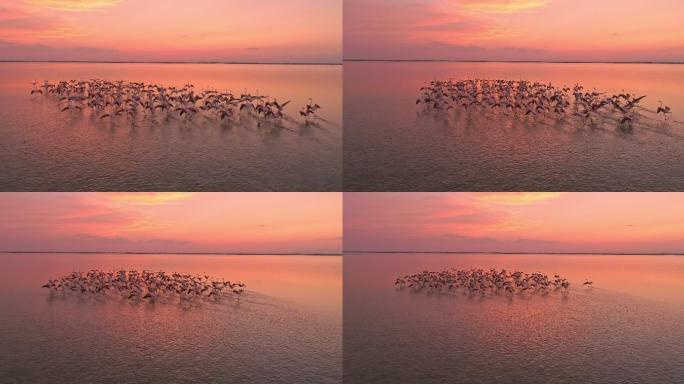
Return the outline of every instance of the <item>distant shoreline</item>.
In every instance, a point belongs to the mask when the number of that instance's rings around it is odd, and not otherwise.
[[[625,256],[637,256],[641,255],[646,256],[684,256],[684,253],[619,253],[597,252],[504,252],[482,251],[469,252],[465,251],[459,251],[455,252],[451,251],[355,251],[345,250],[344,253],[359,253],[382,254],[489,254],[512,255],[602,255]]]
[[[0,60],[0,63],[65,63],[88,64],[192,64],[235,65],[291,65],[314,66],[318,65],[325,66],[341,66],[346,62],[385,62],[408,63],[435,62],[433,63],[514,63],[537,64],[650,64],[683,65],[684,61],[671,62],[661,61],[550,61],[528,60],[459,60],[437,59],[345,59],[340,62],[323,62],[319,63],[313,62],[233,62],[211,61],[95,61],[73,60]]]
[[[621,253],[599,252],[507,252],[485,251],[377,251],[347,250],[342,253],[247,253],[225,252],[127,252],[105,251],[0,251],[0,254],[107,254],[130,255],[184,255],[237,256],[342,256],[346,253],[390,254],[486,254],[509,255],[603,255],[626,256],[684,256],[684,253]]]
[[[69,63],[92,64],[202,64],[237,65],[298,65],[313,66],[317,65],[334,66],[341,66],[342,63],[327,62],[317,63],[311,63],[305,62],[301,63],[295,62],[275,62],[271,63],[257,62],[235,62],[205,61],[189,62],[180,61],[176,62],[172,61],[80,61],[76,60],[72,61],[48,60],[0,60],[0,63]]]
[[[436,59],[413,59],[409,60],[405,59],[344,59],[343,62],[413,62],[417,63],[422,62],[434,62],[457,63],[517,63],[540,64],[670,64],[675,65],[680,64],[684,64],[684,61],[678,62],[641,61],[634,61],[630,62],[622,61],[602,61],[537,61],[533,60],[529,61],[523,60],[458,60]]]
[[[128,255],[197,255],[220,256],[343,256],[339,253],[246,253],[224,252],[216,252],[212,253],[202,252],[185,253],[181,252],[118,252],[96,251],[0,251],[0,254],[105,254]]]

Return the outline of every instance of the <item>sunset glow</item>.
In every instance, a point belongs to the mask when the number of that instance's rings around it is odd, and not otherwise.
[[[483,0],[429,0],[425,1],[401,0],[347,0],[344,9],[344,59],[459,60],[550,61],[653,61],[676,62],[684,61],[684,31],[681,27],[681,16],[684,12],[684,3],[673,0],[656,0],[648,2],[624,0]]]
[[[341,61],[342,1],[332,0],[315,1],[299,0],[284,2],[266,0],[253,4],[235,1],[199,0],[190,2],[179,0],[164,1],[158,0],[135,1],[131,0],[22,0],[16,1],[0,0],[0,58],[5,60],[96,61],[267,62],[328,63]]]
[[[681,219],[684,215],[684,196],[675,193],[406,193],[346,193],[344,199],[345,250],[356,251],[474,252],[589,253],[684,253],[684,223]]]
[[[2,193],[0,197],[0,209],[3,213],[3,219],[0,223],[0,251],[126,252],[191,253],[339,253],[341,249],[341,194],[334,193],[55,193]]]

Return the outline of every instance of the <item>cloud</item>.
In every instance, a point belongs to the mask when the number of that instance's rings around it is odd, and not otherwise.
[[[87,11],[110,7],[114,6],[122,2],[124,0],[27,0],[27,4],[60,11]]]
[[[0,30],[6,30],[29,29],[34,30],[37,28],[44,29],[45,25],[42,21],[34,18],[22,17],[17,18],[4,18],[0,19]]]
[[[189,246],[193,245],[192,241],[182,240],[157,238],[139,239],[133,239],[121,236],[100,236],[88,234],[79,234],[70,239],[73,243],[78,244],[71,250],[78,251],[91,247],[89,250],[108,250],[120,252],[181,252],[190,250]]]
[[[58,48],[49,46],[42,44],[12,42],[5,40],[0,40],[0,52],[4,60],[46,61],[55,60],[59,57],[69,57],[69,60],[79,61],[100,60],[113,60],[117,59],[117,50],[113,49],[89,47],[70,47]]]
[[[521,224],[517,216],[506,206],[538,204],[555,198],[560,194],[550,193],[420,193],[407,194],[403,193],[365,194],[354,193],[345,196],[344,247],[349,250],[384,251],[431,251],[446,252],[450,251],[541,252],[555,249],[559,244],[554,240],[517,236]]]
[[[284,62],[341,62],[341,28],[334,28],[334,22],[341,23],[339,8],[333,0],[323,1],[331,5],[311,7],[305,4],[281,4],[274,0],[267,0],[263,7],[248,7],[238,16],[229,12],[234,8],[230,1],[202,0],[195,2],[152,0],[136,1],[106,0],[0,0],[0,40],[18,45],[13,46],[3,45],[0,57],[4,60],[37,61],[189,61]],[[260,28],[251,28],[250,20],[258,20],[287,31],[276,36]],[[301,24],[302,15],[309,15],[316,20]]]
[[[644,7],[638,2],[601,1],[597,3],[592,12],[583,14],[580,8],[567,1],[531,0],[346,0],[344,10],[344,58],[348,60],[473,60],[500,61],[654,61],[681,62],[683,57],[681,46],[682,34],[676,16],[682,13],[682,3],[669,0],[658,0],[650,7]],[[574,28],[581,19],[586,27]],[[620,16],[611,18],[616,9],[620,9]]]
[[[19,193],[0,196],[0,210],[13,220],[0,220],[0,250],[48,251],[113,251],[118,252],[159,250],[163,252],[184,251],[192,248],[190,242],[174,239],[164,239],[158,235],[150,236],[156,232],[150,229],[157,225],[155,218],[141,209],[128,204],[109,204],[109,194],[68,193],[64,194]]]
[[[478,199],[482,201],[506,205],[523,205],[534,204],[557,198],[562,195],[562,193],[552,192],[509,192],[505,193],[474,193],[473,195]]]
[[[21,37],[25,35],[43,35],[47,32],[60,28],[61,20],[59,17],[48,17],[38,13],[16,8],[9,8],[0,6],[0,29],[3,39],[7,39],[10,37]]]
[[[479,238],[486,234],[493,233],[508,226],[510,221],[510,212],[481,204],[473,204],[473,199],[466,194],[414,194],[391,193],[380,196],[353,194],[345,197],[344,211],[345,244],[348,240],[353,245],[360,238],[373,242],[373,237],[390,239],[396,244],[425,244],[420,238],[431,239],[443,239],[447,237]],[[382,203],[377,199],[381,197]]]
[[[0,221],[0,250],[60,251],[173,252],[192,252],[321,253],[338,252],[341,248],[341,194],[211,193],[196,194],[180,193],[2,193],[0,197],[0,211],[5,219]]]
[[[426,25],[418,26],[414,29],[420,30],[431,31],[445,31],[449,32],[462,31],[467,31],[480,30],[482,26],[472,21],[463,20],[465,21],[459,21],[439,23],[430,24]]]
[[[418,57],[422,60],[464,60],[468,61],[489,60],[536,60],[543,59],[548,52],[543,49],[521,47],[513,46],[491,47],[475,44],[455,44],[442,41],[418,42],[397,41],[393,39],[383,40],[382,44],[376,45],[377,41],[371,44],[363,41],[357,43],[345,42],[345,59],[350,60],[358,59],[403,60],[412,60]]]
[[[33,236],[39,241],[51,236],[69,236],[79,233],[85,233],[96,236],[108,236],[145,225],[145,217],[136,210],[111,207],[101,203],[87,194],[51,194],[41,198],[41,194],[19,194],[15,195],[4,195],[0,202],[0,209],[10,217],[15,217],[12,221],[0,221],[0,232],[19,235],[26,234]]]
[[[185,200],[193,196],[193,193],[179,192],[133,192],[131,193],[116,193],[108,196],[112,201],[136,204],[152,205],[165,204]]]
[[[459,234],[411,235],[406,235],[399,239],[387,234],[373,234],[361,231],[345,237],[344,246],[344,251],[397,252],[497,252],[520,253],[534,253],[553,252],[557,250],[560,243],[550,240],[522,238],[510,239],[499,239],[489,236],[470,236]]]
[[[65,236],[61,236],[54,234],[47,234],[41,237],[40,242],[32,242],[26,237],[16,237],[4,239],[1,250],[6,251],[39,252],[49,252],[53,251],[62,252],[139,252],[162,253],[171,253],[194,252],[198,250],[195,244],[189,241],[157,238],[143,239],[133,239],[122,236],[103,236],[88,234],[76,234]]]
[[[542,49],[507,44],[498,42],[521,34],[519,27],[504,23],[498,18],[483,13],[466,10],[465,5],[475,6],[476,2],[459,3],[434,1],[424,3],[412,2],[398,2],[389,7],[384,3],[376,2],[362,3],[358,1],[351,1],[349,6],[345,2],[345,26],[344,53],[345,59],[383,59],[406,60],[416,59],[433,60],[533,60],[542,58],[546,51]],[[504,9],[524,9],[531,7],[531,3],[513,2],[485,2],[484,7],[500,6]]]
[[[544,53],[547,51],[540,48],[528,48],[515,46],[487,47],[472,44],[468,45],[455,44],[446,42],[434,41],[431,44],[433,48],[441,49],[443,53],[460,54],[487,54],[485,55],[515,54],[534,55]]]
[[[499,13],[511,13],[529,11],[545,7],[552,1],[550,0],[468,0],[459,2],[466,9],[484,12]]]

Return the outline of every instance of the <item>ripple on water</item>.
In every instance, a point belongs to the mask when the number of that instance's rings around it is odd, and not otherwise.
[[[342,134],[341,125],[341,68],[337,66],[265,66],[157,65],[93,64],[2,63],[6,70],[0,72],[0,110],[3,120],[0,130],[4,138],[0,143],[0,184],[4,190],[25,191],[139,190],[264,191],[332,191],[341,189]],[[43,97],[31,97],[25,88],[37,78],[54,81],[66,78],[82,78],[123,79],[181,86],[189,81],[201,88],[234,89],[260,89],[285,100],[291,99],[291,114],[298,116],[297,108],[306,105],[310,96],[324,108],[318,114],[324,119],[317,124],[305,124],[297,117],[284,122],[281,127],[247,118],[237,122],[220,122],[214,116],[196,116],[190,122],[166,113],[129,118],[103,119],[89,111],[61,111],[54,101]]]
[[[672,296],[670,290],[680,290],[682,258],[672,256],[649,262],[650,257],[635,257],[630,260],[617,256],[527,255],[369,254],[345,254],[344,335],[344,379],[353,383],[391,383],[408,382],[437,383],[673,383],[684,377],[684,310],[681,299]],[[417,270],[466,269],[480,266],[526,270],[567,275],[572,284],[567,293],[470,295],[463,290],[451,293],[422,290],[395,289],[395,278]],[[662,277],[658,284],[649,286],[649,279],[638,279],[645,274]],[[591,289],[581,285],[588,272],[597,286]],[[642,287],[619,290],[623,284],[634,284],[635,279]]]
[[[684,66],[629,66],[485,63],[345,63],[344,119],[345,125],[344,150],[344,185],[346,191],[408,191],[477,190],[500,191],[523,190],[546,191],[579,191],[684,190],[684,126],[673,120],[684,121],[684,102],[680,90],[684,85]],[[618,92],[622,89],[649,96],[642,101],[644,108],[655,110],[661,97],[670,104],[675,112],[670,125],[665,125],[661,116],[645,113],[636,121],[632,133],[626,133],[618,129],[613,117],[593,125],[585,124],[573,116],[561,121],[550,119],[516,119],[482,110],[435,113],[416,105],[416,90],[428,80],[436,78],[464,78],[468,77],[524,79],[569,86],[577,82],[609,92]]]

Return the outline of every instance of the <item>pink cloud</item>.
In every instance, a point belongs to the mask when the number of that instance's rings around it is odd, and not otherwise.
[[[462,0],[457,2],[466,9],[467,9],[485,12],[506,13],[529,11],[545,7],[552,1],[550,0]]]
[[[147,61],[251,61],[262,62],[339,62],[341,58],[341,2],[334,0],[323,0],[313,3],[307,0],[295,0],[285,3],[275,0],[263,0],[258,7],[240,7],[237,3],[213,0],[198,0],[191,3],[181,0],[157,0],[135,1],[107,0],[30,0],[20,1],[0,0],[0,56],[5,60]]]
[[[350,0],[345,2],[344,15],[344,58],[348,60],[363,59],[409,60],[572,61],[684,61],[684,50],[681,45],[684,35],[678,15],[684,13],[684,4],[667,0],[657,0],[647,4],[639,1],[609,0],[598,2],[589,0],[565,1],[537,0],[430,0],[422,1],[400,0]]]
[[[347,251],[503,252],[561,253],[565,252],[666,253],[684,253],[684,225],[679,218],[684,214],[684,194],[592,193],[537,194],[516,193],[345,193],[344,214],[344,246]]]
[[[29,4],[41,7],[63,11],[88,11],[103,8],[114,6],[122,2],[124,0],[26,0]]]
[[[195,194],[173,193],[154,194],[86,193],[1,193],[0,198],[0,210],[5,218],[0,222],[0,251],[73,251],[142,252],[333,253],[341,252],[341,193],[289,193],[285,194],[257,193],[205,193]]]

